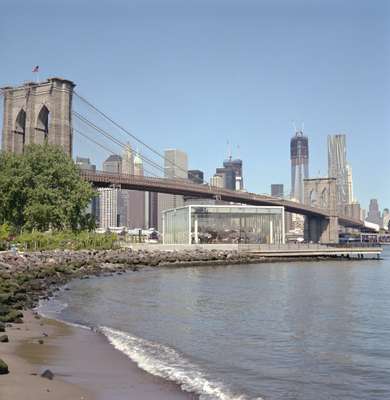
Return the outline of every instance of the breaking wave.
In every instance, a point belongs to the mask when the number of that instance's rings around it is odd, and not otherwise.
[[[132,360],[142,369],[151,374],[177,383],[184,391],[198,393],[201,400],[250,400],[251,398],[243,394],[234,394],[220,382],[209,380],[206,375],[199,366],[187,360],[174,349],[164,345],[133,336],[128,333],[117,330],[107,327],[102,327],[98,330],[106,336],[111,344],[118,350],[125,354]],[[252,400],[263,400],[260,397]]]

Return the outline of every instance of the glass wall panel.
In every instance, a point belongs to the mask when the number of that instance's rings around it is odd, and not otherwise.
[[[191,243],[283,243],[283,208],[268,208],[244,206],[228,207],[204,206],[191,206]]]
[[[164,212],[164,229],[163,234],[164,244],[189,244],[189,207],[177,208],[179,209],[168,210]]]

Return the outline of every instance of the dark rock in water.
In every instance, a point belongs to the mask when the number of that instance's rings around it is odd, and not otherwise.
[[[0,343],[5,343],[9,342],[9,339],[7,335],[1,335],[0,338]]]
[[[41,339],[39,339],[38,342],[40,344],[44,344],[44,341]]]
[[[48,334],[44,332],[43,331],[42,336],[47,337],[48,337]]]
[[[8,374],[9,372],[8,366],[1,358],[0,361],[0,375],[3,374]]]
[[[0,322],[0,332],[5,332],[5,324],[2,322]]]
[[[54,378],[54,373],[53,373],[48,369],[44,371],[41,375],[41,377],[51,380]]]

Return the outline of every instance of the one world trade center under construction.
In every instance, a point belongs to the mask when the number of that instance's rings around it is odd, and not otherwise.
[[[291,138],[290,146],[291,160],[291,198],[297,201],[302,203],[304,200],[304,184],[303,180],[308,178],[309,174],[309,157],[308,140],[307,136],[304,136],[302,130],[296,132],[294,137]]]

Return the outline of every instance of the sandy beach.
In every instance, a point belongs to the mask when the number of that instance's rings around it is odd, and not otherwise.
[[[0,375],[0,399],[15,400],[44,400],[48,399],[65,400],[111,400],[134,399],[144,400],[161,399],[198,399],[196,395],[183,392],[174,384],[148,374],[140,369],[127,357],[112,347],[102,335],[87,329],[70,326],[60,322],[43,318],[37,319],[31,310],[24,313],[24,323],[7,327],[7,334],[9,338],[9,343],[0,343],[0,357],[8,364],[10,373],[6,375]],[[47,369],[54,373],[54,378],[50,380],[39,376]],[[43,340],[42,345],[38,340]]]

